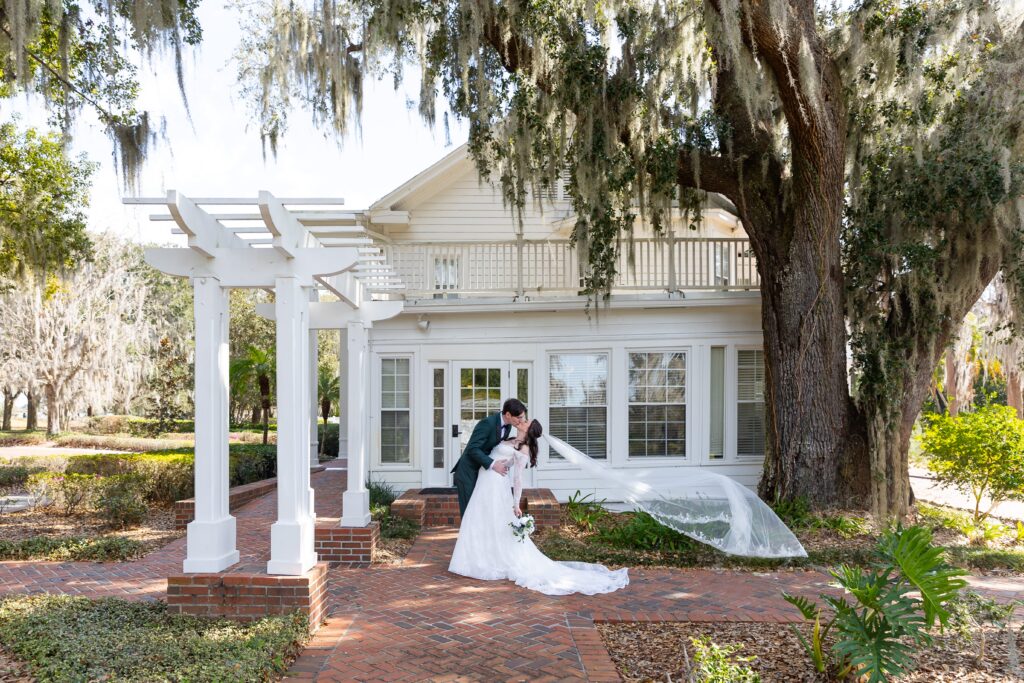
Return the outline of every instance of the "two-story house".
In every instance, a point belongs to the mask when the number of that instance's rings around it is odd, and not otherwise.
[[[638,229],[630,264],[625,245],[618,279],[607,306],[579,294],[578,258],[568,239],[574,222],[564,186],[550,192],[539,207],[531,200],[519,225],[497,189],[481,181],[463,146],[362,211],[362,224],[396,273],[398,283],[377,288],[375,297],[405,299],[404,311],[396,317],[375,323],[369,333],[370,386],[368,391],[370,478],[391,483],[399,490],[451,484],[450,472],[477,420],[499,410],[504,397],[519,397],[548,431],[616,469],[629,469],[654,485],[685,479],[691,468],[708,468],[754,486],[760,475],[764,451],[764,382],[757,269],[744,230],[725,201],[708,203],[696,232],[678,222],[662,237]],[[600,481],[590,479],[544,448],[527,485],[552,489],[561,501],[578,490],[616,501],[616,492]]]

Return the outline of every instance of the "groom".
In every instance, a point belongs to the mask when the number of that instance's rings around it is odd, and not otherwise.
[[[503,462],[494,463],[488,454],[501,441],[509,437],[512,426],[521,432],[527,425],[525,417],[526,409],[522,402],[513,398],[505,401],[500,414],[493,414],[479,421],[474,429],[461,457],[452,471],[458,494],[458,502],[461,516],[463,516],[476,484],[480,467],[491,469],[502,475],[506,474],[507,468]]]

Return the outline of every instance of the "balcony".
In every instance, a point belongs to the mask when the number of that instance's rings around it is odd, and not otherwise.
[[[578,257],[568,240],[525,241],[404,243],[378,244],[404,287],[399,291],[406,300],[460,298],[546,297],[576,295],[581,289]],[[755,290],[759,287],[759,276],[749,240],[729,238],[634,239],[633,264],[629,265],[627,249],[623,248],[612,293],[666,293],[696,290],[715,291]]]

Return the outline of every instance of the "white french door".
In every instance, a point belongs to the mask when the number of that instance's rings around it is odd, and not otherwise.
[[[452,361],[430,364],[432,413],[431,450],[432,459],[428,477],[428,486],[449,486],[452,481],[450,471],[458,460],[476,425],[481,419],[500,411],[503,401],[510,396],[510,365],[508,361]]]

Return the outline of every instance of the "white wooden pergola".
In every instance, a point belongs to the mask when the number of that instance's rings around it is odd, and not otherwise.
[[[341,334],[340,456],[347,457],[347,481],[341,526],[362,528],[370,523],[369,498],[365,485],[369,442],[367,430],[368,330],[374,322],[399,315],[404,303],[381,297],[403,287],[382,253],[369,238],[358,214],[331,208],[343,205],[343,200],[323,198],[278,198],[262,190],[256,198],[190,198],[171,190],[162,198],[124,198],[124,204],[166,205],[168,213],[150,215],[152,221],[173,223],[172,233],[187,235],[187,248],[147,248],[146,262],[165,273],[190,279],[194,289],[195,346],[195,518],[187,527],[187,551],[184,572],[219,572],[238,561],[235,520],[229,511],[228,480],[229,379],[228,336],[229,320],[228,289],[259,288],[275,291],[275,303],[261,307],[261,313],[276,321],[277,449],[277,519],[271,528],[271,556],[267,566],[268,574],[302,575],[317,562],[314,547],[315,516],[309,469],[317,464],[317,329],[338,329]],[[319,302],[322,289],[336,294],[338,301]]]

